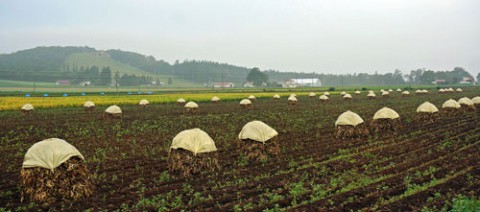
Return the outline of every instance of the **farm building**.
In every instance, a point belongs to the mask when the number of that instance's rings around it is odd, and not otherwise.
[[[234,88],[235,86],[233,82],[214,82],[213,85],[214,88]]]
[[[306,78],[304,79],[290,79],[280,83],[281,85],[282,83],[282,87],[287,88],[306,87],[318,87],[322,86],[322,84],[320,80],[316,78]]]

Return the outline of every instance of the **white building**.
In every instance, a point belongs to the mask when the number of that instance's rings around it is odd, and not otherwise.
[[[282,87],[288,88],[303,87],[318,87],[322,86],[321,81],[317,78],[306,78],[304,79],[291,79],[287,80],[282,83]]]

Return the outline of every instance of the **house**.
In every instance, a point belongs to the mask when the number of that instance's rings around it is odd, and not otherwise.
[[[432,84],[437,85],[445,85],[446,84],[446,80],[444,79],[438,79],[434,81],[433,80]]]
[[[317,78],[305,78],[303,79],[291,79],[287,80],[282,83],[282,87],[290,88],[301,87],[318,87],[322,86],[321,81]]]
[[[232,88],[236,87],[234,85],[234,83],[230,82],[214,82],[213,85],[214,88]]]
[[[90,86],[91,85],[91,81],[82,81],[84,82],[80,82],[79,85],[84,86]]]
[[[70,85],[70,81],[68,80],[57,80],[56,83],[57,87],[59,85]]]
[[[462,81],[458,82],[461,84],[474,84],[475,81],[474,80],[472,77],[463,77]]]
[[[253,82],[247,82],[242,86],[245,87],[255,87],[253,84]]]

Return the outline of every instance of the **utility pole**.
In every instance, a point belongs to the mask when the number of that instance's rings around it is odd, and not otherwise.
[[[221,73],[222,75],[221,74],[222,78],[222,86],[220,86],[224,89],[225,88],[224,79],[224,73],[223,68]]]
[[[116,71],[115,76],[115,83],[116,91],[116,95],[118,95],[118,79],[119,73],[120,72]]]

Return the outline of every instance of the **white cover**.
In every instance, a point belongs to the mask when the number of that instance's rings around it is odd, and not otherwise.
[[[389,89],[388,92],[393,92],[393,90],[391,89]]]
[[[428,90],[423,89],[422,92],[423,93],[428,93]]]
[[[340,115],[337,119],[335,123],[335,126],[341,125],[356,126],[359,124],[364,123],[364,121],[358,114],[351,112],[353,111],[348,110]]]
[[[374,93],[374,91],[373,90],[369,90],[368,93]]]
[[[186,101],[186,100],[182,98],[178,98],[180,99],[177,99],[177,103],[185,103]]]
[[[278,135],[277,131],[276,131],[272,128],[266,124],[260,121],[253,121],[248,123],[247,123],[242,129],[238,136],[239,139],[249,139],[260,142],[264,143],[268,140]]]
[[[464,97],[460,99],[459,98],[458,102],[461,106],[462,104],[464,105],[473,106],[474,104],[472,100],[466,97]]]
[[[139,103],[139,105],[148,105],[149,104],[148,100],[144,99],[142,99]]]
[[[91,101],[86,101],[83,106],[86,108],[95,107],[95,104]]]
[[[293,96],[290,96],[288,99],[288,101],[295,101],[296,103],[297,99],[297,98]]]
[[[411,93],[408,91],[403,91],[402,94],[405,95],[409,95]]]
[[[105,111],[106,113],[113,114],[121,114],[122,112],[121,108],[120,107],[116,105],[111,105],[113,106],[109,106]]]
[[[423,93],[423,91],[421,90],[416,90],[415,93]]]
[[[422,112],[429,113],[433,113],[438,112],[438,108],[436,106],[429,102],[425,102],[419,106],[416,111],[417,113]]]
[[[253,95],[251,95],[247,98],[251,100],[253,99],[255,99],[257,98]]]
[[[383,107],[383,108],[379,110],[374,114],[373,118],[374,120],[379,119],[395,119],[400,117],[398,113],[395,111],[387,107]]]
[[[456,90],[457,92],[461,92],[464,91],[460,88],[457,88]]]
[[[244,99],[240,101],[240,105],[249,105],[253,103],[248,99]]]
[[[350,94],[346,94],[342,97],[345,99],[351,99],[352,97]]]
[[[399,88],[395,91],[399,92],[403,91]]]
[[[214,102],[220,101],[220,98],[216,96],[215,96],[211,98],[211,101]]]
[[[56,138],[50,138],[36,143],[30,147],[25,155],[22,167],[25,168],[40,167],[52,170],[54,169],[72,157],[76,156],[84,160],[84,158],[80,152],[73,146],[64,140]]]
[[[328,96],[331,94],[328,92],[324,92],[324,94],[322,95]]]
[[[321,95],[319,98],[319,99],[324,100],[328,100],[329,98],[329,97],[325,95]]]
[[[480,104],[480,97],[478,96],[473,98],[472,97],[472,102],[475,104]]]
[[[385,91],[380,94],[383,96],[391,94],[387,91]]]
[[[380,92],[384,92],[386,90],[382,89],[381,88]]]
[[[356,92],[355,90],[355,94],[361,94],[361,91],[357,90]]]
[[[29,111],[30,110],[34,110],[34,108],[32,104],[27,104],[29,103],[25,104],[20,108],[23,110]]]
[[[188,102],[187,105],[186,103],[184,107],[187,108],[199,108],[198,104],[192,101]]]
[[[343,91],[339,94],[341,95],[343,95],[341,96],[348,94],[344,91]]]
[[[275,99],[279,99],[280,97],[280,95],[276,94],[272,97]]]
[[[185,130],[176,135],[173,139],[170,149],[176,149],[181,148],[190,151],[196,155],[199,153],[206,153],[210,152],[217,151],[217,149],[213,140],[207,133],[198,128],[193,129]]]
[[[442,108],[457,108],[457,109],[461,107],[461,105],[456,101],[452,99],[450,99],[446,101],[442,104]]]
[[[310,92],[309,95],[309,97],[315,97],[317,95],[313,92]]]
[[[367,96],[370,97],[376,97],[376,94],[372,92],[370,93],[368,93]]]

